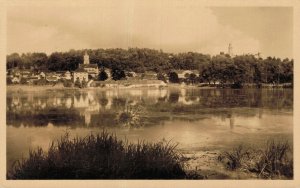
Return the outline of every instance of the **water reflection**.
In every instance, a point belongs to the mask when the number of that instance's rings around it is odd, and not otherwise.
[[[128,90],[80,90],[25,92],[19,92],[7,91],[7,167],[10,168],[14,161],[28,155],[29,148],[41,147],[47,150],[50,142],[59,138],[69,128],[74,135],[85,136],[91,132],[100,132],[103,127],[117,134],[120,139],[125,137],[131,142],[136,142],[137,140],[158,141],[164,138],[179,143],[180,149],[191,151],[198,151],[202,148],[213,149],[224,147],[230,148],[234,145],[246,142],[253,144],[264,143],[267,138],[281,136],[292,139],[293,127],[293,90],[286,89],[266,90],[246,89],[242,90],[220,89],[132,89]],[[144,126],[137,128],[136,124]]]
[[[135,89],[129,90],[109,90],[105,91],[93,90],[46,91],[42,92],[26,92],[22,93],[16,92],[9,92],[7,95],[7,124],[17,127],[24,126],[46,126],[50,123],[56,126],[65,126],[78,127],[90,126],[94,127],[111,126],[115,126],[117,115],[129,107],[135,107],[142,106],[147,113],[141,115],[146,125],[153,125],[162,124],[167,120],[173,120],[196,121],[204,118],[217,117],[221,119],[225,116],[229,121],[229,125],[230,129],[234,129],[235,121],[235,116],[245,116],[243,117],[257,116],[261,119],[265,110],[292,112],[293,96],[293,91],[288,89],[269,90],[243,89],[245,90],[217,89]]]
[[[231,130],[233,130],[234,126],[234,121],[233,114],[231,113],[229,113],[227,117],[229,120],[229,125]]]

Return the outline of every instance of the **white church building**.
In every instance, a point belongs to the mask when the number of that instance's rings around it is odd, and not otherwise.
[[[79,68],[80,68],[84,69],[87,73],[88,72],[89,75],[94,78],[98,76],[99,72],[98,65],[96,64],[90,64],[89,58],[89,54],[88,56],[87,51],[86,53],[85,51],[84,60],[83,64],[79,64]]]
[[[99,73],[98,65],[96,64],[90,64],[89,57],[89,55],[85,51],[84,60],[83,64],[79,64],[79,68],[74,71],[73,76],[73,80],[74,84],[78,78],[81,83],[84,79],[87,83],[89,79],[89,77],[96,78]]]

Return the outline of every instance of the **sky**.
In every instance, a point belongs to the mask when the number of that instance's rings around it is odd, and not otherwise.
[[[178,53],[191,51],[214,55],[222,51],[227,52],[228,44],[231,43],[235,55],[260,52],[263,57],[272,56],[283,58],[293,58],[293,9],[288,7],[205,7],[196,1],[189,3],[182,1],[146,1],[131,0],[121,1],[93,1],[83,4],[60,4],[56,3],[50,4],[42,3],[17,5],[10,5],[7,9],[7,53],[44,52],[48,54],[57,51],[67,51],[75,49],[122,48],[126,49],[130,47],[161,49],[166,52]]]

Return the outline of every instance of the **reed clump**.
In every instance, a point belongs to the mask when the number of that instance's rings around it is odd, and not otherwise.
[[[268,179],[293,179],[293,154],[292,149],[288,141],[279,141],[269,140],[263,149],[256,149],[248,147],[241,145],[235,148],[230,151],[226,151],[222,153],[218,156],[219,161],[223,162],[226,167],[231,170],[240,170],[248,172],[255,173],[259,178]]]
[[[180,179],[189,178],[184,170],[185,162],[183,156],[175,150],[177,145],[165,141],[154,143],[139,142],[135,144],[128,143],[127,141],[119,140],[116,136],[105,131],[95,135],[91,134],[83,138],[78,137],[74,138],[70,138],[69,134],[67,133],[54,143],[53,141],[47,153],[40,148],[29,152],[29,157],[16,162],[13,168],[7,174],[7,179]]]

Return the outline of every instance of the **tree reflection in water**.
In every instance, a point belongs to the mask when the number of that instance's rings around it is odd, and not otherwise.
[[[30,92],[18,92],[8,91],[7,96],[7,124],[18,127],[22,125],[25,126],[47,126],[50,122],[55,126],[83,127],[88,126],[94,127],[117,126],[120,124],[134,126],[141,124],[147,126],[160,124],[165,121],[170,119],[174,120],[178,119],[191,121],[192,120],[196,121],[211,116],[220,118],[227,113],[230,120],[230,128],[234,129],[234,118],[233,114],[240,116],[263,116],[263,109],[280,111],[281,110],[293,111],[293,89],[177,89],[135,89],[133,90],[121,90],[117,91],[113,90],[106,91],[92,90],[45,91],[29,93]]]

